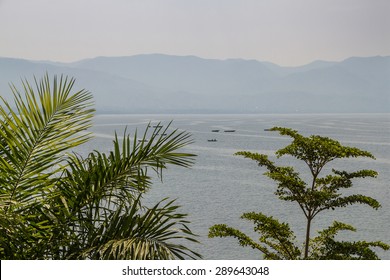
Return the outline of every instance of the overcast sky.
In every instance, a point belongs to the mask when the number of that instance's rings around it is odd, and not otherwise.
[[[301,65],[317,60],[339,61],[351,56],[363,56],[390,55],[390,0],[385,0],[0,0],[0,56],[42,60],[62,61],[66,62],[99,56],[123,56],[148,53],[159,53],[181,55],[194,55],[206,58],[242,58],[273,62],[284,66]]]

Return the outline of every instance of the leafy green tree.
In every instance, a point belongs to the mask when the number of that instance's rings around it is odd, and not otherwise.
[[[184,132],[169,132],[167,127],[159,127],[151,131],[147,129],[140,139],[136,134],[133,139],[125,132],[122,142],[116,135],[113,144],[113,150],[107,154],[95,151],[84,157],[68,152],[73,148],[87,142],[92,136],[86,131],[91,125],[94,111],[91,94],[85,90],[73,91],[74,80],[66,77],[54,77],[52,85],[47,74],[42,80],[35,80],[35,88],[24,80],[22,93],[15,86],[11,86],[14,96],[14,107],[1,97],[0,116],[0,259],[152,259],[197,258],[201,256],[180,243],[184,241],[196,242],[196,237],[188,227],[187,215],[179,213],[174,201],[164,200],[151,207],[147,207],[141,203],[143,194],[152,186],[151,171],[160,177],[169,164],[189,168],[193,163],[194,155],[177,151],[191,142],[190,135]]]
[[[348,195],[343,195],[341,190],[352,187],[352,179],[378,176],[376,171],[370,170],[361,170],[354,172],[343,171],[332,169],[332,173],[320,178],[320,174],[326,165],[336,159],[362,157],[375,158],[371,153],[356,148],[344,146],[332,139],[316,135],[305,137],[301,135],[296,131],[288,128],[275,127],[270,130],[292,138],[292,143],[276,152],[277,157],[290,156],[304,162],[311,174],[309,183],[302,179],[299,173],[290,166],[279,166],[270,160],[267,155],[244,151],[238,152],[236,154],[256,161],[259,166],[267,168],[266,175],[277,183],[276,195],[282,200],[294,202],[298,204],[306,219],[306,232],[303,250],[295,242],[296,237],[287,223],[281,223],[275,218],[259,213],[244,213],[241,218],[254,222],[254,231],[260,234],[259,242],[255,242],[247,235],[238,230],[223,224],[211,226],[208,237],[233,237],[238,239],[240,245],[249,246],[262,252],[265,259],[377,259],[378,257],[371,248],[376,247],[388,250],[390,246],[382,242],[370,242],[362,241],[354,242],[338,241],[334,238],[339,231],[344,230],[355,231],[352,226],[336,221],[330,227],[319,232],[318,237],[311,238],[311,225],[314,218],[321,212],[358,203],[367,205],[377,210],[380,206],[378,201],[370,197],[358,194]]]

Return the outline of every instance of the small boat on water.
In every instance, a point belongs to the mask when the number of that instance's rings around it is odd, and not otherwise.
[[[221,130],[212,130],[212,132],[219,132]]]
[[[264,131],[271,131],[271,129],[264,129]]]
[[[224,130],[224,132],[235,132],[235,130]]]
[[[217,142],[217,139],[209,139],[206,141],[211,142]]]

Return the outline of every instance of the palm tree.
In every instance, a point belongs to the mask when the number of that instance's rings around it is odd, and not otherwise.
[[[136,134],[132,139],[125,131],[122,141],[115,135],[112,151],[107,154],[94,151],[85,158],[69,151],[91,139],[91,134],[85,131],[91,126],[94,111],[91,94],[84,90],[73,92],[74,79],[62,76],[53,78],[53,85],[47,75],[40,80],[35,79],[35,90],[27,80],[23,81],[23,95],[15,86],[11,86],[15,102],[14,107],[1,97],[0,116],[0,259],[150,259],[199,258],[199,254],[174,241],[184,241],[197,242],[194,235],[188,227],[187,215],[178,213],[178,206],[172,201],[164,200],[151,207],[147,207],[142,204],[143,194],[151,187],[152,181],[149,170],[162,177],[162,172],[169,165],[188,167],[193,164],[194,155],[177,151],[191,142],[189,133],[175,131],[168,133],[168,127],[157,126],[153,131],[146,130],[139,142]]]

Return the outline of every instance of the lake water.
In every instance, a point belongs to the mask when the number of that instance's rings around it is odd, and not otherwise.
[[[305,219],[298,205],[290,202],[280,201],[274,194],[276,184],[263,175],[266,170],[257,166],[256,162],[233,155],[237,151],[247,150],[267,154],[278,163],[295,165],[302,174],[308,171],[299,162],[291,158],[275,159],[273,153],[291,142],[290,138],[281,136],[277,133],[263,130],[275,126],[280,126],[292,128],[307,136],[317,134],[335,139],[346,145],[369,151],[375,155],[376,160],[362,158],[334,161],[331,167],[348,170],[373,169],[380,173],[378,178],[355,180],[354,187],[350,191],[375,197],[382,204],[382,208],[374,210],[364,205],[356,205],[323,213],[315,218],[312,232],[328,226],[335,220],[351,224],[358,229],[356,233],[339,234],[340,238],[355,240],[381,240],[390,244],[390,114],[330,114],[308,115],[96,115],[92,130],[95,136],[93,140],[82,147],[82,152],[94,150],[107,151],[111,148],[114,131],[122,135],[125,128],[132,134],[137,129],[142,133],[150,122],[154,125],[160,122],[165,125],[173,119],[171,129],[184,130],[192,134],[194,143],[182,150],[197,154],[195,165],[189,169],[172,167],[165,171],[163,184],[157,180],[145,199],[151,204],[167,197],[177,199],[177,203],[181,205],[181,213],[188,213],[192,231],[199,235],[200,244],[188,244],[206,259],[262,259],[261,252],[239,246],[234,238],[207,238],[209,227],[215,224],[224,223],[235,227],[256,238],[251,224],[240,219],[242,213],[250,211],[262,212],[289,223],[297,235],[297,241],[303,242],[305,227]],[[390,259],[390,251],[377,253],[384,259]],[[222,132],[225,130],[236,130],[230,133]],[[208,139],[217,139],[217,142],[209,142]]]

